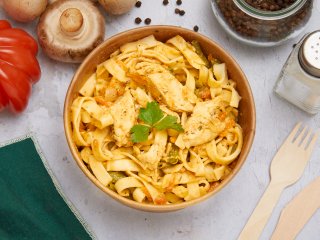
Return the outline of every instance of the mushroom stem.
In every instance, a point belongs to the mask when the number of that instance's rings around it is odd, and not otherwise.
[[[83,16],[80,10],[76,8],[69,8],[65,10],[64,10],[60,17],[60,27],[63,33],[69,36],[75,36],[81,33],[81,31],[83,27]]]

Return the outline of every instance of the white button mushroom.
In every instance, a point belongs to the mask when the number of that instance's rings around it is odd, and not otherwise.
[[[48,0],[2,0],[0,3],[5,12],[12,18],[17,21],[22,22],[28,22],[33,20],[39,16],[40,16],[47,6]]]
[[[99,2],[104,8],[108,13],[115,15],[120,15],[130,11],[133,7],[137,1],[138,0],[98,0]]]
[[[44,52],[51,58],[60,61],[77,63],[82,62],[85,57],[96,47],[103,41],[105,32],[105,23],[103,17],[95,5],[90,0],[59,0],[51,4],[42,15],[39,22],[37,32],[40,44]]]
[[[52,4],[54,2],[59,0],[49,0],[49,4]],[[97,0],[90,0],[93,2],[99,1]],[[0,0],[0,1],[1,1],[2,0]]]

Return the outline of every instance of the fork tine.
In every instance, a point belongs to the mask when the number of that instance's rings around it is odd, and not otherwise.
[[[311,153],[319,136],[319,132],[316,132],[313,137],[309,145],[308,145],[306,150],[310,153]]]
[[[306,148],[309,142],[311,134],[312,134],[312,129],[309,129],[308,133],[307,134],[303,140],[301,144],[301,147]]]
[[[291,132],[285,141],[287,142],[288,141],[292,142],[301,125],[302,123],[300,122],[298,123],[297,123],[293,130]]]
[[[306,125],[297,137],[295,141],[293,142],[297,142],[295,143],[300,144],[302,140],[306,139],[304,137],[304,136],[308,128]]]

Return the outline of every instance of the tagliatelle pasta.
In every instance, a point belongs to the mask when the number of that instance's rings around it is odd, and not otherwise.
[[[239,102],[241,98],[236,89],[236,83],[228,77],[226,64],[218,61],[210,55],[206,58],[197,43],[189,43],[180,36],[175,36],[164,43],[157,40],[152,35],[143,39],[125,44],[112,54],[109,59],[97,66],[97,70],[85,83],[79,91],[79,95],[74,99],[71,109],[72,115],[73,138],[83,161],[95,177],[104,185],[122,196],[141,203],[169,204],[192,200],[203,196],[220,184],[232,170],[234,162],[241,152],[243,141],[242,127],[237,123]],[[166,117],[168,121],[176,121],[183,131],[170,128],[146,126],[138,114],[152,102],[156,102],[159,106],[160,115]],[[147,136],[144,141],[133,140],[132,131],[137,124],[143,127],[139,130]]]

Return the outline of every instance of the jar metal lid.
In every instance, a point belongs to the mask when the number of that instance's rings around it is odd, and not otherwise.
[[[320,78],[320,30],[311,33],[306,36],[301,45],[299,51],[299,61],[302,68],[308,73],[316,77]]]

